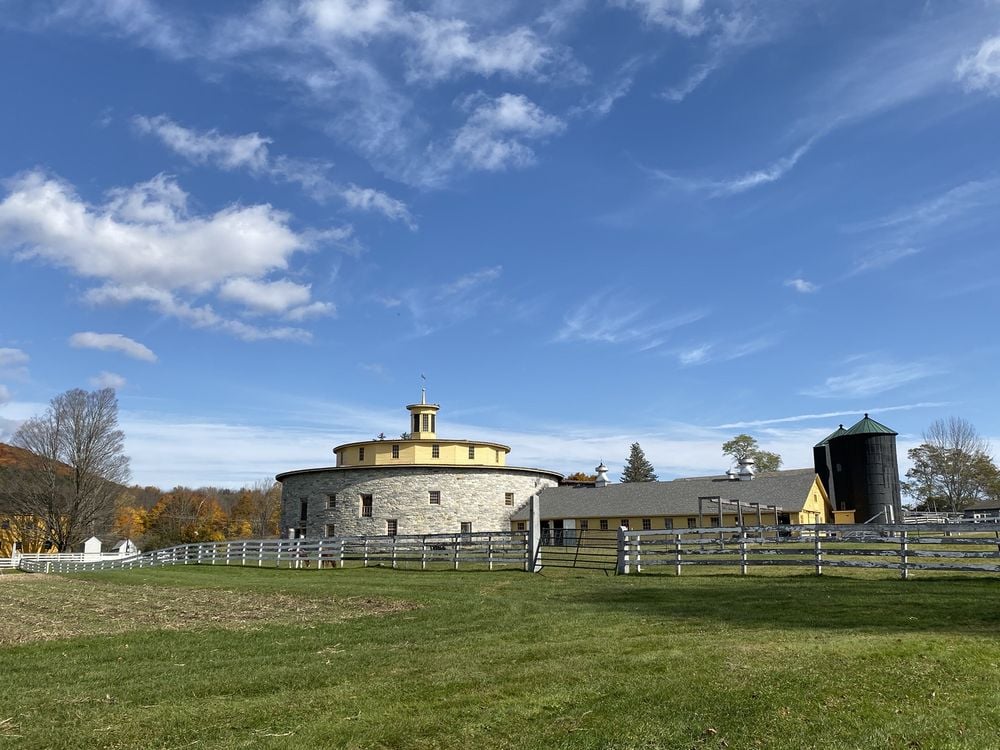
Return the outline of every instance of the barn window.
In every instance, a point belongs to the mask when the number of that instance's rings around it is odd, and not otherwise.
[[[391,451],[391,456],[394,460],[399,458],[399,450],[400,446],[397,444],[393,444]]]
[[[651,519],[645,517],[642,521],[642,530],[651,530],[652,528]]]
[[[504,498],[506,506],[513,506],[514,502],[514,493],[510,492],[506,492]]]
[[[361,494],[361,517],[372,517],[373,497],[371,494]]]
[[[429,491],[429,504],[441,505],[441,492],[438,490]]]
[[[386,523],[387,523],[387,532],[386,532],[388,536],[396,536],[398,528],[398,523],[397,519],[388,519]]]
[[[609,525],[607,519],[600,519],[599,524],[599,526],[600,530],[608,530]]]
[[[432,444],[432,451],[431,458],[440,458],[440,446],[437,444]]]

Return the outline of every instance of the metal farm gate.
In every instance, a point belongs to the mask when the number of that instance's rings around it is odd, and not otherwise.
[[[601,570],[610,573],[616,571],[618,560],[618,534],[616,529],[612,530],[564,528],[558,522],[550,527],[548,523],[543,522],[539,550],[541,567]]]

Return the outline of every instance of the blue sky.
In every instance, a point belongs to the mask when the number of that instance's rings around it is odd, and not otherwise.
[[[847,3],[728,0],[560,0],[551,3],[361,0],[284,0],[212,4],[139,0],[0,1],[0,290],[0,440],[57,393],[73,387],[117,386],[135,482],[161,485],[240,484],[275,472],[330,463],[333,444],[406,429],[404,405],[416,399],[424,372],[431,399],[442,404],[441,434],[509,442],[512,462],[570,472],[605,462],[617,473],[632,441],[640,441],[662,478],[726,470],[719,444],[747,430],[794,467],[809,465],[811,444],[866,411],[899,431],[903,450],[938,416],[963,415],[988,436],[1000,436],[996,391],[1000,213],[1000,2],[976,1]]]

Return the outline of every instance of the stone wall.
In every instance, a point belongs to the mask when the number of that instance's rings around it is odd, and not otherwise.
[[[557,484],[553,475],[544,472],[507,467],[494,469],[451,467],[386,467],[382,468],[343,468],[291,473],[282,477],[282,536],[288,535],[288,528],[300,528],[301,503],[306,502],[306,537],[324,536],[327,524],[333,524],[335,536],[386,535],[388,519],[397,519],[397,534],[459,533],[462,522],[471,522],[473,531],[510,530],[510,514],[540,490]],[[372,495],[372,517],[361,517],[361,495]],[[430,491],[440,491],[440,505],[430,503]],[[514,493],[513,506],[505,505],[505,493]],[[329,495],[336,495],[335,507],[328,507]]]

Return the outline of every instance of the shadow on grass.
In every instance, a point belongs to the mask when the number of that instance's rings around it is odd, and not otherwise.
[[[626,579],[628,584],[587,593],[580,601],[595,608],[634,612],[638,616],[669,621],[714,621],[742,627],[767,629],[774,628],[832,629],[874,633],[899,632],[983,633],[995,637],[1000,626],[1000,579],[940,578],[917,580],[865,580],[843,577],[741,578],[737,576],[709,576],[691,579],[639,576]]]

